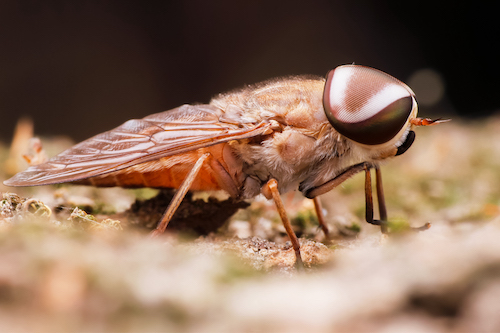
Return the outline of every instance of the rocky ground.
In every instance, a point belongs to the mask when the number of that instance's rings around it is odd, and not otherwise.
[[[185,203],[166,236],[151,239],[149,233],[170,194],[149,190],[97,189],[79,186],[16,188],[0,187],[0,332],[151,332],[164,331],[187,332],[353,332],[500,332],[500,118],[492,118],[473,123],[457,120],[434,127],[417,129],[417,141],[407,153],[382,166],[389,217],[396,233],[384,237],[378,228],[364,222],[364,178],[360,174],[321,198],[332,235],[332,242],[326,242],[316,222],[311,201],[293,193],[282,196],[301,241],[306,270],[298,271],[293,267],[294,255],[272,203],[259,197],[248,205],[197,194]],[[19,149],[9,154],[9,145],[0,143],[0,181],[24,165],[18,161]],[[48,155],[53,155],[70,144],[66,139],[42,138],[42,145]],[[423,232],[407,232],[406,225],[418,226],[431,222],[433,227]],[[238,212],[225,224],[223,214],[229,215],[233,210]],[[39,149],[31,158],[43,157]]]

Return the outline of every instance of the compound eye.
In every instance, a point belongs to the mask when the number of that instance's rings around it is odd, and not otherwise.
[[[404,83],[381,71],[372,68],[356,65],[344,65],[336,68],[328,73],[324,92],[323,101],[325,112],[332,126],[342,135],[358,143],[369,145],[376,145],[388,142],[396,136],[404,127],[416,104],[413,92]]]

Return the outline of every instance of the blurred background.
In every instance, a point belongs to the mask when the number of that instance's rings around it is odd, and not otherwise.
[[[0,141],[10,142],[17,119],[23,116],[32,117],[36,135],[67,135],[78,141],[117,126],[130,118],[139,118],[187,103],[206,103],[215,94],[277,76],[296,74],[314,74],[322,76],[340,64],[353,63],[366,65],[381,69],[406,82],[416,91],[423,116],[448,116],[484,117],[499,110],[498,93],[499,61],[496,47],[499,31],[493,2],[455,3],[451,6],[438,2],[364,1],[299,1],[295,0],[215,1],[194,0],[129,2],[116,0],[89,1],[49,0],[1,0],[0,8]]]
[[[0,332],[251,332],[500,332],[500,117],[487,117],[500,111],[497,82],[500,75],[498,12],[493,1],[457,2],[450,6],[437,1],[309,1],[285,0],[221,1],[33,0],[0,0],[0,191],[0,244]],[[61,136],[82,140],[136,118],[189,103],[207,103],[215,94],[278,76],[297,74],[323,75],[340,64],[354,63],[376,67],[408,83],[416,91],[422,117],[452,117],[454,121],[431,129],[421,129],[411,152],[384,166],[384,185],[390,222],[420,226],[430,221],[433,225],[427,232],[381,236],[379,228],[365,224],[364,179],[361,174],[322,197],[334,243],[330,248],[314,240],[320,231],[309,219],[313,212],[310,201],[283,196],[289,216],[303,232],[302,255],[314,267],[305,274],[293,274],[294,250],[281,245],[287,240],[271,202],[259,199],[229,223],[228,232],[191,241],[185,236],[151,239],[125,223],[136,216],[126,210],[136,198],[144,198],[149,193],[115,188],[97,190],[85,186],[8,188],[1,181],[27,166],[22,156],[33,132],[29,121],[10,144],[17,121],[26,115],[34,121],[34,135],[44,136],[43,146],[50,157],[72,144]],[[99,223],[71,213],[76,205],[94,210]],[[105,223],[124,222],[125,230],[105,230]],[[32,140],[33,161],[44,157]],[[244,238],[244,230],[258,238]]]

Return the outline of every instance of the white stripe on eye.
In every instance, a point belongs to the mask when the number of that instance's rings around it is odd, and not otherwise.
[[[379,112],[394,102],[402,98],[410,96],[409,92],[402,86],[394,84],[391,84],[386,86],[381,90],[369,99],[367,103],[359,110],[351,115],[356,116],[356,117],[351,118],[350,122],[358,122],[372,117]]]
[[[358,110],[351,110],[346,101],[348,92],[347,89],[350,78],[353,74],[352,71],[342,71],[335,74],[332,80],[332,86],[336,88],[330,90],[330,100],[333,108],[341,111],[336,114],[336,118],[340,121],[346,123],[355,123],[363,121],[372,117],[389,105],[399,99],[410,96],[410,94],[406,88],[401,85],[395,84],[389,84],[369,98],[367,102]]]
[[[354,74],[354,72],[352,69],[343,67],[345,68],[337,68],[334,73],[331,79],[332,81],[330,87],[330,103],[332,103],[332,107],[335,108],[344,109],[343,105],[345,105],[345,98],[347,94],[348,83],[350,82],[351,78]]]

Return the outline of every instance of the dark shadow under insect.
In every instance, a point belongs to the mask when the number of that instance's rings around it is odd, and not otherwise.
[[[210,197],[207,201],[200,199],[193,200],[192,193],[188,192],[169,224],[169,230],[173,230],[194,233],[197,235],[207,235],[218,230],[225,222],[241,208],[246,208],[251,204],[241,200],[231,198],[221,201],[215,198]],[[166,189],[160,191],[156,197],[146,200],[136,200],[126,213],[129,218],[130,223],[136,225],[150,229],[154,229],[174,195],[175,191],[170,189]]]

